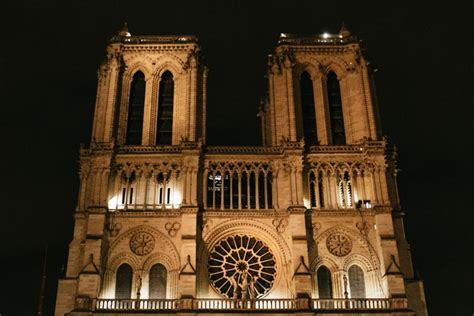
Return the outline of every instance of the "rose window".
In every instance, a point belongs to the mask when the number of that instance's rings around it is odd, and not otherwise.
[[[215,290],[224,296],[230,298],[239,299],[243,298],[252,299],[258,298],[264,296],[271,288],[276,276],[276,260],[269,247],[264,243],[256,238],[245,235],[236,235],[227,237],[219,242],[210,252],[208,267],[209,271],[210,281]]]

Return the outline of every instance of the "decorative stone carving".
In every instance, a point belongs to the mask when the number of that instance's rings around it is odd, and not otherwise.
[[[176,235],[178,231],[181,227],[181,224],[177,222],[172,223],[170,222],[169,222],[165,224],[165,228],[168,232],[169,236],[173,237],[176,236]]]
[[[120,223],[114,223],[116,224],[112,224],[110,228],[110,236],[113,237],[117,236],[120,232],[120,231],[122,228],[122,224]]]
[[[207,233],[212,226],[213,222],[211,219],[207,218],[205,218],[204,220],[203,218],[202,229],[202,230],[204,234]]]
[[[340,233],[336,233],[328,236],[326,240],[326,246],[330,253],[336,256],[341,257],[348,255],[351,252],[352,248],[352,242],[349,236]]]
[[[143,256],[148,254],[152,252],[154,248],[155,242],[155,240],[152,234],[145,232],[138,232],[131,237],[130,242],[130,248],[135,255]]]
[[[318,235],[321,228],[321,224],[317,222],[313,222],[313,239],[316,240],[316,238]]]
[[[283,233],[285,230],[288,224],[288,220],[284,218],[275,218],[272,222],[272,223],[275,227],[278,233]]]
[[[216,244],[210,252],[208,267],[210,280],[211,284],[217,292],[226,297],[235,299],[258,298],[262,297],[271,289],[276,276],[276,259],[268,246],[254,237],[246,235],[235,235],[226,237]]]
[[[362,235],[367,236],[369,228],[366,222],[357,222],[356,225],[357,228]]]

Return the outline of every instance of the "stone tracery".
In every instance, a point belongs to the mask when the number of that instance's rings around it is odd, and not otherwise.
[[[271,288],[274,281],[277,267],[275,259],[269,247],[259,240],[254,237],[246,235],[234,235],[221,240],[211,251],[208,266],[211,283],[216,291],[229,298],[258,298],[264,296]]]
[[[204,201],[206,208],[213,209],[268,209],[273,207],[273,188],[272,167],[270,163],[266,162],[226,161],[211,162],[208,163],[206,170],[206,185]]]

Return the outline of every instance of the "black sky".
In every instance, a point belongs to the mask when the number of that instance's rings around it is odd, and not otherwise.
[[[89,142],[96,88],[96,70],[103,58],[107,39],[127,20],[132,34],[194,34],[199,38],[210,69],[208,88],[208,143],[213,144],[258,144],[256,110],[263,91],[263,79],[267,54],[272,52],[280,32],[307,34],[338,31],[342,21],[362,40],[366,55],[379,70],[376,75],[377,91],[385,135],[399,147],[399,164],[402,171],[399,178],[401,200],[407,215],[407,233],[416,267],[424,280],[430,315],[469,315],[473,313],[473,244],[472,95],[472,27],[466,16],[473,8],[462,8],[454,3],[376,1],[372,3],[352,1],[343,2],[329,1],[153,1],[41,0],[23,0],[0,3],[0,130],[3,141],[1,159],[0,264],[0,312],[2,316],[35,315],[44,243],[50,244],[46,305],[47,315],[52,315],[57,279],[66,260],[67,246],[72,236],[72,225],[78,187],[77,165],[79,144]]]

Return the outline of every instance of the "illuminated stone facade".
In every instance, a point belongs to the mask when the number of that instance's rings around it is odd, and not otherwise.
[[[106,59],[98,70],[98,86],[91,146],[80,150],[80,187],[73,240],[70,244],[66,275],[59,283],[55,315],[139,315],[155,311],[170,314],[254,313],[320,315],[350,311],[354,314],[427,315],[422,282],[414,278],[408,243],[405,239],[396,183],[396,154],[382,137],[369,67],[361,52],[358,42],[344,27],[339,34],[302,37],[282,33],[274,53],[268,59],[268,90],[259,114],[262,123],[263,147],[219,147],[206,145],[206,90],[207,68],[203,63],[197,39],[191,36],[131,36],[125,28],[108,43]]]

